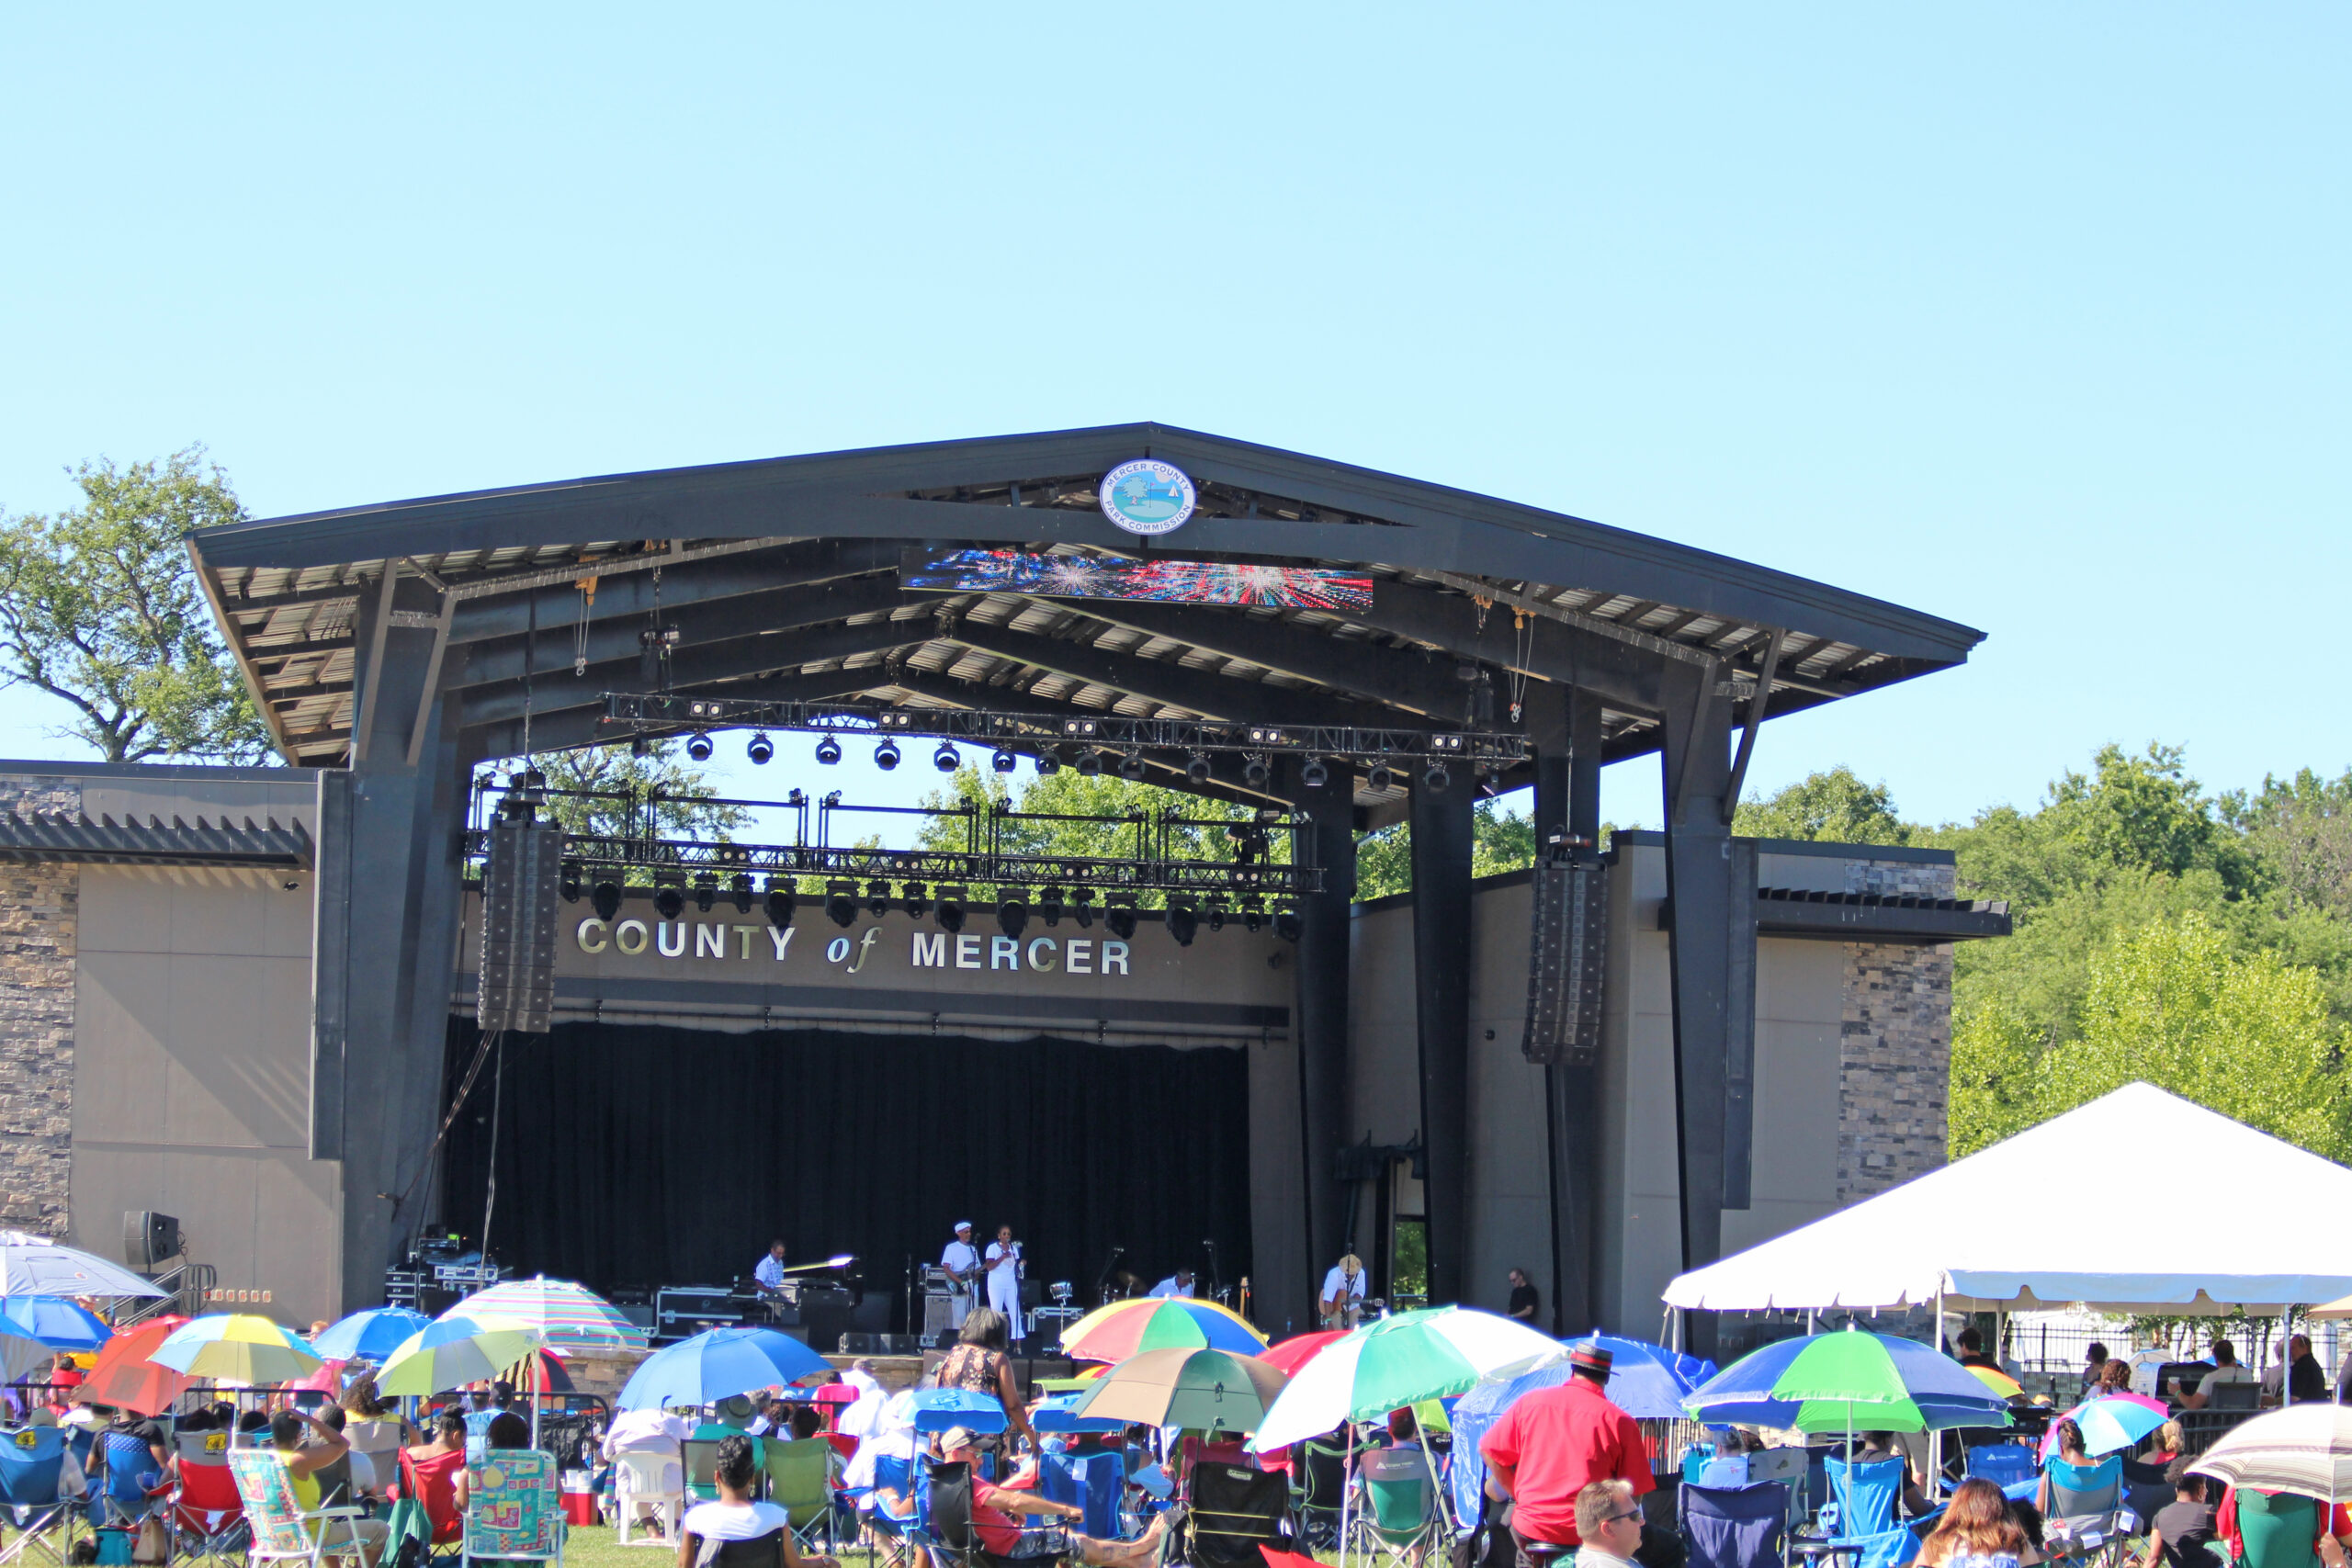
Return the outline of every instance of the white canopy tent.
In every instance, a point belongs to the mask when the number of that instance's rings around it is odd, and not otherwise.
[[[2077,1303],[2106,1312],[2199,1315],[2245,1309],[2260,1315],[2352,1294],[2352,1171],[2145,1083],[2133,1083],[1966,1158],[1804,1227],[1673,1280],[1663,1297],[1674,1308],[1724,1310],[1881,1308],[1940,1303],[1943,1309],[2020,1311]],[[2179,1178],[2158,1199],[2122,1201],[2120,1178],[2165,1170]]]

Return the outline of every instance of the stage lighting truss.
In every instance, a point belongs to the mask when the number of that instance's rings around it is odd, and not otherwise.
[[[792,842],[745,843],[664,834],[661,818],[681,803],[673,797],[618,792],[543,790],[541,795],[582,802],[585,811],[624,830],[565,836],[564,886],[591,895],[601,918],[610,919],[622,898],[654,893],[662,919],[676,919],[689,901],[707,914],[723,896],[748,913],[755,885],[787,898],[803,877],[826,887],[825,912],[838,922],[889,908],[894,886],[904,888],[896,901],[915,915],[972,886],[1043,890],[1023,909],[1052,925],[1065,914],[1089,926],[1102,905],[1133,904],[1141,893],[1176,895],[1201,908],[1236,908],[1266,897],[1287,901],[1322,889],[1321,868],[1282,858],[1310,815],[1268,807],[1224,816],[1182,815],[1177,807],[1109,815],[1021,812],[1007,803],[968,798],[944,807],[857,805],[833,791],[813,801],[797,788],[782,800],[712,799],[701,805],[790,813]],[[874,836],[864,817],[912,815],[933,825],[929,839],[961,848],[888,849],[854,842]],[[1084,825],[1108,852],[1093,855],[1031,852],[1038,825]],[[493,796],[512,794],[508,786],[484,782],[465,847],[473,876],[486,864]]]
[[[740,728],[769,731],[839,732],[980,744],[998,750],[1038,752],[1058,744],[1114,758],[1158,752],[1179,767],[1202,751],[1252,753],[1262,770],[1272,755],[1286,752],[1371,762],[1385,759],[1442,759],[1499,772],[1525,760],[1530,750],[1524,736],[1510,733],[1330,726],[1276,725],[1135,717],[1113,714],[1077,716],[946,708],[885,708],[844,703],[772,702],[748,698],[701,698],[665,694],[607,693],[605,720],[617,737]]]

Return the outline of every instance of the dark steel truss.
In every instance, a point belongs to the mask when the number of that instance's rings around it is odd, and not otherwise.
[[[848,704],[702,697],[671,694],[606,694],[606,719],[616,731],[671,734],[681,726],[701,728],[737,728],[818,732],[848,731],[992,744],[1070,746],[1118,752],[1152,750],[1267,754],[1287,753],[1374,760],[1402,756],[1439,758],[1497,771],[1518,764],[1529,756],[1526,738],[1513,734],[1324,725],[1272,724],[1132,717],[1108,713],[1056,715],[974,709],[880,708]]]

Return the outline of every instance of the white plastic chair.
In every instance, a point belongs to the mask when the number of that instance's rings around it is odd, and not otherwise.
[[[674,1548],[684,1509],[684,1470],[679,1458],[661,1452],[626,1451],[614,1455],[616,1501],[617,1512],[616,1545],[668,1546]],[[662,1537],[631,1539],[639,1506],[647,1507],[660,1523]]]

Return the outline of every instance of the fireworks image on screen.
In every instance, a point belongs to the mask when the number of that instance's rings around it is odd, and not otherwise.
[[[1311,610],[1340,613],[1371,607],[1374,582],[1369,575],[1318,569],[1166,559],[1143,561],[998,550],[967,549],[932,555],[902,570],[904,585],[912,590],[961,592],[1010,592],[1046,597],[1092,598],[1193,604]]]

